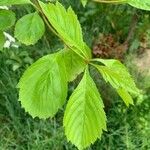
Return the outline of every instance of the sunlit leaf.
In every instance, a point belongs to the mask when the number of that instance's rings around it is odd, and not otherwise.
[[[28,45],[35,44],[43,35],[45,31],[45,28],[44,23],[40,16],[39,16],[37,12],[33,13],[32,13],[24,16],[20,19],[18,21],[15,28],[15,37],[22,43]]]
[[[14,25],[16,18],[15,17],[15,13],[9,10],[7,10],[1,9],[0,12],[0,30],[4,30],[3,31],[8,29],[12,26]]]
[[[0,0],[0,5],[3,6],[8,5],[6,6],[10,5],[23,4],[27,4],[31,3],[30,0]]]
[[[72,81],[82,72],[83,72],[86,66],[86,64],[84,60],[80,57],[73,51],[69,49],[65,49],[62,54],[63,56],[63,58],[65,62],[67,73],[68,81]]]
[[[76,15],[70,6],[67,10],[58,2],[55,3],[57,4],[48,3],[50,4],[45,4],[41,2],[40,3],[41,7],[43,11],[53,28],[57,31],[58,35],[62,38],[66,45],[73,50],[78,54],[88,59],[91,57],[90,49],[88,47],[84,42],[83,40],[81,27]]]
[[[128,0],[128,4],[129,4],[134,7],[145,10],[149,10],[150,12],[150,0]]]
[[[131,96],[125,89],[121,88],[117,89],[117,91],[120,96],[124,101],[127,106],[129,106],[129,104],[132,104],[133,106],[133,100]]]
[[[89,146],[90,144],[95,142],[97,138],[101,138],[102,130],[106,130],[106,116],[104,110],[103,111],[104,106],[102,100],[94,82],[90,76],[88,70],[86,70],[82,79],[77,87],[74,91],[69,100],[66,108],[63,122],[65,130],[65,133],[67,137],[68,141],[70,141],[75,145],[77,146],[79,150],[81,150]]]
[[[117,60],[109,59],[110,60],[100,59],[95,59],[99,62],[103,63],[106,66],[98,65],[94,65],[99,71],[102,75],[106,82],[108,82],[116,89],[118,93],[124,101],[128,107],[129,104],[133,104],[133,101],[130,95],[128,94],[131,93],[136,95],[140,92],[139,91],[134,82],[134,81],[124,65],[122,64]]]
[[[25,72],[19,82],[18,87],[20,88],[19,93],[19,99],[21,102],[22,107],[34,117],[45,118],[52,117],[55,115],[59,108],[61,108],[65,102],[67,94],[67,80],[65,68],[65,65],[61,56],[62,55],[55,53],[57,54],[53,54],[45,56],[41,58],[29,67]]]

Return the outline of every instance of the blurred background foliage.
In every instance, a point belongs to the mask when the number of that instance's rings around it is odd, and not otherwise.
[[[93,57],[112,58],[120,59],[128,68],[133,76],[138,86],[142,91],[140,96],[134,99],[136,105],[127,108],[119,97],[112,88],[105,83],[94,69],[91,67],[91,73],[96,81],[97,86],[104,100],[107,119],[108,132],[105,132],[100,139],[87,150],[150,150],[150,12],[138,10],[127,5],[122,5],[100,4],[91,2],[84,8],[78,0],[60,0],[67,8],[70,4],[77,14],[83,30],[84,39],[92,49]],[[62,125],[63,114],[64,110],[60,110],[53,119],[41,120],[37,118],[34,119],[30,116],[22,109],[18,100],[18,90],[16,87],[19,80],[24,70],[36,60],[46,54],[52,53],[62,46],[63,48],[63,43],[47,29],[44,36],[36,45],[27,47],[17,42],[11,44],[10,48],[4,48],[2,52],[0,52],[0,149],[5,150],[76,150],[76,148],[66,141]],[[33,7],[26,5],[9,8],[16,12],[17,19],[26,14],[34,11]],[[69,85],[69,96],[80,80],[80,75],[76,80]],[[6,31],[13,36],[13,29]],[[19,48],[12,45],[16,44]]]

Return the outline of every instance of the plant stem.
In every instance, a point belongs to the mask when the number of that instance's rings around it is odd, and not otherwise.
[[[55,30],[54,28],[53,30],[53,28],[49,23],[47,19],[40,6],[38,0],[32,0],[33,4],[33,5],[38,12],[41,13],[43,19],[48,27],[55,35],[59,36]]]
[[[135,33],[136,28],[138,21],[138,16],[135,8],[132,18],[131,17],[131,22],[130,23],[128,35],[124,43],[125,44],[127,44],[128,45],[130,41],[133,37]]]
[[[94,58],[89,60],[91,61],[89,62],[96,62],[94,61],[99,62],[100,62],[101,59],[99,58]]]

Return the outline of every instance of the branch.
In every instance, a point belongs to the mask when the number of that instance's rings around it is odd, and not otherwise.
[[[127,44],[128,45],[130,41],[133,37],[135,32],[136,26],[138,22],[138,17],[136,11],[135,11],[132,17],[129,29],[128,35],[124,43],[125,44]]]

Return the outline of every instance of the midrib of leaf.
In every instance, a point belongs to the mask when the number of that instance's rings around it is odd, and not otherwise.
[[[83,136],[85,128],[85,125],[89,126],[86,124],[87,113],[86,115],[87,110],[88,111],[86,107],[91,106],[93,105],[97,110],[97,106],[91,101],[93,99],[88,92],[89,92],[88,88],[90,88],[90,85],[88,85],[88,81],[86,80],[88,80],[87,75],[87,73],[85,77],[84,75],[84,79],[83,86],[84,88],[85,86],[84,91],[82,94],[83,98],[84,97],[83,106],[83,110],[82,119],[83,117],[82,121],[83,119],[82,124],[82,130],[83,132],[81,134],[81,143],[79,144],[83,145],[86,143],[83,143],[87,140],[84,141],[84,136]],[[89,101],[87,104],[87,97]],[[92,119],[91,121],[91,125],[94,125],[92,123]],[[98,96],[94,93],[94,94],[96,97]],[[89,129],[88,133],[91,132]],[[94,113],[95,115],[95,111],[94,109]],[[87,108],[90,109],[90,108],[91,107]],[[95,122],[97,123],[98,121]],[[96,119],[97,120],[97,116]],[[97,125],[98,127],[98,124]]]
[[[86,110],[86,98],[84,101],[84,104],[83,108],[84,106],[83,110],[83,114],[82,119],[83,117],[82,130],[83,132],[81,134],[81,138],[82,142],[81,140],[81,146],[83,142],[83,135],[85,127],[85,125],[86,121],[85,123],[86,112],[85,114]],[[84,80],[83,84],[84,82],[84,87],[88,87],[86,85],[86,81],[84,76]],[[85,93],[83,94],[85,98],[86,96],[86,88],[85,88],[84,92]]]

